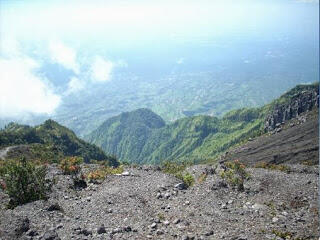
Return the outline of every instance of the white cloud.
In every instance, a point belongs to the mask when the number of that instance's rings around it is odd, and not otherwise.
[[[44,114],[52,114],[61,102],[61,97],[55,94],[45,81],[33,71],[39,67],[39,64],[31,58],[20,56],[21,57],[9,58],[0,58],[1,85],[0,92],[0,117],[19,117],[27,113]]]
[[[65,45],[61,42],[57,41],[51,41],[49,44],[49,51],[51,59],[55,62],[62,65],[64,67],[71,70],[78,75],[79,71],[79,65],[76,61],[76,54],[75,50]]]
[[[91,77],[92,81],[97,82],[103,82],[110,81],[111,79],[111,75],[114,65],[111,61],[105,60],[101,57],[100,56],[96,56],[91,67],[90,74],[91,72]]]
[[[79,78],[73,77],[72,77],[69,82],[68,85],[68,89],[66,93],[67,94],[74,93],[79,91],[85,88],[85,82],[78,79]]]
[[[12,36],[10,36],[3,34],[0,33],[4,37],[1,37],[0,46],[0,52],[2,56],[16,56],[20,55],[20,47],[18,42],[17,39]]]

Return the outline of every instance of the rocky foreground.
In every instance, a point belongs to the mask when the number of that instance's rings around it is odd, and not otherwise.
[[[56,183],[48,201],[38,201],[20,206],[12,210],[4,209],[8,199],[4,193],[0,192],[1,209],[0,214],[0,239],[43,239],[47,240],[68,239],[217,239],[315,239],[319,239],[318,186],[318,166],[290,165],[290,173],[274,170],[252,168],[247,170],[251,175],[251,179],[245,182],[245,192],[240,192],[226,185],[218,173],[221,166],[200,165],[191,167],[187,170],[195,176],[196,183],[186,190],[179,180],[172,176],[164,173],[155,167],[139,167],[126,169],[124,174],[109,176],[100,184],[90,183],[87,188],[80,190],[74,190],[70,187],[73,182],[70,176],[64,174],[54,165],[50,165],[49,170],[50,178],[54,178]]]

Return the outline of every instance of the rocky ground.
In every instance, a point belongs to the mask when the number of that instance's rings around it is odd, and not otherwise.
[[[174,177],[160,171],[155,167],[146,166],[126,169],[126,174],[109,176],[100,184],[89,184],[87,188],[80,190],[74,190],[70,187],[73,181],[70,176],[64,175],[54,164],[49,167],[49,176],[55,179],[55,185],[48,201],[38,201],[19,206],[12,210],[4,209],[8,199],[4,193],[0,192],[1,209],[0,214],[0,239],[44,239],[48,240],[61,239],[200,239],[232,239],[236,240],[255,239],[319,239],[318,188],[318,166],[290,165],[292,171],[288,173],[276,170],[258,169],[247,169],[252,178],[246,182],[244,192],[239,192],[226,185],[218,173],[221,166],[197,165],[186,169],[195,176],[196,182],[193,186],[187,189],[178,188],[180,181]],[[207,172],[207,177],[197,181],[202,174]]]

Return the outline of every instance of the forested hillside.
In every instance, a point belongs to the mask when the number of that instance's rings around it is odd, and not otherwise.
[[[120,160],[138,163],[148,163],[157,164],[165,160],[176,161],[190,161],[195,163],[209,161],[227,150],[231,147],[268,131],[267,127],[271,124],[276,125],[277,121],[284,121],[312,108],[319,103],[317,101],[319,83],[308,85],[299,85],[272,102],[260,108],[246,108],[230,111],[221,118],[206,116],[196,116],[180,119],[171,124],[165,125],[163,120],[158,116],[147,109],[141,109],[128,113],[124,113],[116,117],[110,118],[104,123],[87,138],[90,142],[99,146],[105,151],[119,156]],[[284,116],[279,116],[275,119],[273,114],[283,112],[289,112]]]
[[[108,156],[98,147],[88,143],[78,138],[72,131],[52,120],[46,120],[43,124],[33,127],[11,123],[4,129],[0,131],[0,148],[5,148],[5,147],[21,145],[27,146],[26,151],[35,158],[46,158],[46,161],[55,161],[57,162],[62,158],[66,156],[80,156],[87,162],[91,160],[102,160],[109,161],[111,165],[118,165],[117,161],[114,157]]]

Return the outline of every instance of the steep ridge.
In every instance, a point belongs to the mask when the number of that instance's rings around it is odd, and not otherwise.
[[[7,150],[10,145],[12,150],[7,151],[5,155],[8,155],[12,157],[18,157],[23,156],[33,158],[47,158],[47,161],[53,161],[57,162],[65,156],[81,156],[87,162],[91,160],[104,160],[109,161],[111,165],[118,165],[117,161],[114,157],[108,156],[99,148],[80,139],[74,134],[74,132],[52,120],[46,120],[43,124],[33,127],[11,123],[4,129],[0,131],[0,148]]]
[[[291,163],[289,164],[301,163],[309,165],[314,165],[318,164],[319,158],[319,133],[318,108],[300,115],[298,118],[295,118],[285,124],[277,125],[276,131],[271,132],[274,134],[264,135],[250,141],[245,144],[230,150],[222,157],[222,160],[230,160],[241,159],[242,162],[252,166],[263,163],[272,164],[276,164]]]
[[[284,122],[297,117],[302,113],[312,110],[315,106],[319,106],[319,89],[314,89],[312,85],[307,85],[304,87],[298,86],[287,93],[281,98],[273,103],[274,106],[272,112],[266,117],[265,128],[268,131],[273,130],[280,124],[284,123]]]
[[[252,138],[263,134],[268,131],[275,130],[284,121],[286,121],[318,106],[319,102],[319,83],[305,85],[299,85],[264,107],[247,109],[240,109],[228,112],[223,118],[219,118],[207,116],[197,116],[184,118],[167,125],[156,125],[156,128],[148,128],[144,127],[154,118],[149,118],[148,121],[129,121],[131,122],[122,121],[120,128],[119,121],[123,115],[109,119],[103,124],[87,138],[91,143],[95,143],[105,151],[118,155],[121,160],[130,162],[158,164],[165,160],[176,161],[187,161],[195,163],[204,162],[210,162],[231,147],[244,142]],[[125,113],[127,118],[136,119],[138,113],[144,113],[146,111],[159,121],[160,117],[150,113],[150,110],[143,109],[129,113]]]

